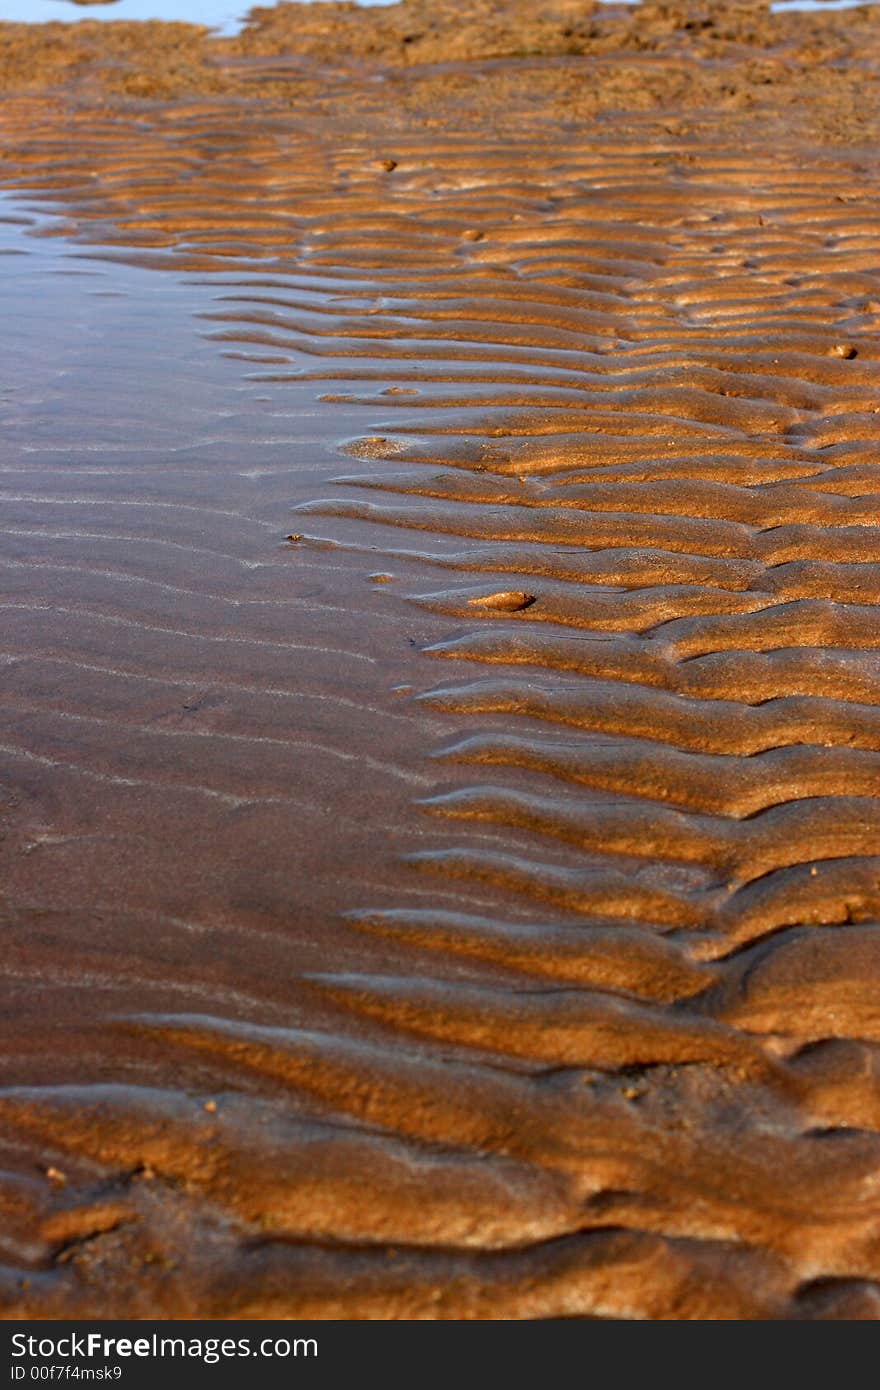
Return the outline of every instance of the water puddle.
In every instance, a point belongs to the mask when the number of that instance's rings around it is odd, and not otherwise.
[[[391,687],[411,678],[418,645],[443,634],[443,620],[389,608],[388,587],[371,583],[367,559],[292,546],[286,539],[292,506],[315,497],[346,464],[329,441],[363,427],[362,409],[322,405],[323,384],[298,377],[311,362],[287,348],[283,383],[266,380],[265,349],[215,339],[217,324],[202,317],[248,292],[240,261],[234,283],[137,266],[114,250],[68,242],[57,219],[25,195],[0,199],[0,298],[16,335],[0,340],[0,392],[3,614],[0,782],[29,788],[12,890],[26,903],[20,946],[29,941],[31,913],[46,910],[53,922],[30,960],[26,997],[54,995],[46,1044],[51,1055],[78,1015],[103,1028],[109,1011],[181,1002],[179,970],[190,976],[189,1007],[220,1006],[231,982],[268,1019],[298,971],[323,967],[342,941],[339,912],[368,893],[391,836],[415,849],[420,836],[406,828],[411,795],[432,781],[423,770],[424,718],[406,712]],[[87,998],[48,982],[70,914],[82,914],[71,981],[97,944],[106,911],[114,920],[103,980]],[[157,931],[170,951],[167,970],[154,951]],[[369,785],[371,816],[363,816],[364,786]]]

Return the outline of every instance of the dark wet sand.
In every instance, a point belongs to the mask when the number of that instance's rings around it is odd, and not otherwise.
[[[880,1314],[880,664],[878,143],[880,12],[770,17],[761,6],[648,5],[638,14],[571,3],[527,23],[534,5],[409,3],[386,10],[281,7],[228,41],[179,25],[0,26],[5,233],[3,338],[0,707],[5,1006],[0,1024],[0,1303],[4,1317],[877,1318]]]

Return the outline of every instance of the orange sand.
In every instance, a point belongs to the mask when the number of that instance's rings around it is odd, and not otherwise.
[[[3,744],[6,1009],[0,1079],[4,1316],[850,1318],[880,1316],[880,795],[878,102],[880,10],[772,17],[762,4],[648,4],[639,11],[521,0],[409,1],[386,9],[287,5],[260,12],[237,40],[175,25],[1,26],[3,180],[96,256],[155,271],[156,286],[186,284],[195,356],[173,307],[149,309],[35,406],[22,396],[6,452]],[[76,347],[54,346],[47,286],[46,358],[76,366]]]

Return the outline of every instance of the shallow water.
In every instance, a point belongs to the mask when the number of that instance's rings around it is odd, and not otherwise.
[[[332,815],[334,865],[320,880],[335,900],[359,855],[338,836],[349,815],[356,837],[408,836],[391,811],[370,830],[359,815],[364,767],[372,768],[371,803],[381,805],[383,777],[396,794],[432,779],[407,767],[407,729],[420,724],[389,690],[413,662],[413,637],[443,630],[440,621],[388,616],[385,589],[353,576],[344,556],[303,554],[284,540],[290,506],[329,485],[341,462],[327,441],[320,385],[297,378],[296,353],[273,357],[287,368],[281,386],[266,379],[265,355],[215,343],[212,324],[199,321],[242,293],[168,269],[144,268],[103,248],[70,246],[39,204],[5,197],[0,203],[0,294],[16,320],[16,343],[2,342],[5,619],[5,712],[21,699],[14,722],[42,747],[6,745],[3,752],[56,782],[81,778],[74,820],[91,800],[133,795],[139,866],[128,886],[126,916],[176,920],[186,939],[210,927],[195,920],[179,854],[191,833],[199,846],[198,896],[206,907],[213,894],[205,853],[224,820],[237,842],[239,890],[268,925],[281,861],[284,885],[280,924],[287,929],[300,883],[314,928],[316,844],[302,817]],[[53,898],[53,856],[78,862],[87,899],[127,840],[121,804],[103,871],[72,826],[35,840],[38,897]],[[363,424],[357,407],[335,411],[342,434]],[[377,722],[386,719],[394,746],[385,763]],[[219,885],[231,866],[217,839]],[[25,660],[14,631],[40,653]],[[46,348],[46,306],[52,306],[51,352]],[[376,615],[369,639],[364,638],[365,610]],[[133,752],[142,735],[155,752]],[[58,759],[48,753],[58,727]]]

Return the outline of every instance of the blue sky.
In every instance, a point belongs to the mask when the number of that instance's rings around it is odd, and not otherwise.
[[[85,6],[74,5],[67,0],[0,0],[0,20],[37,21],[48,19],[76,20],[81,19],[138,19],[149,18],[182,19],[229,28],[255,3],[268,4],[272,0],[117,0],[117,3]],[[363,3],[389,3],[389,0],[362,0]]]

